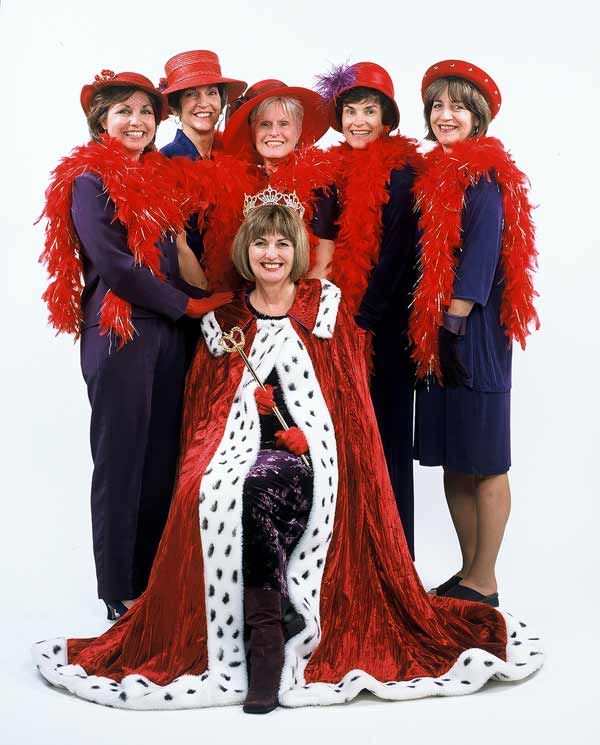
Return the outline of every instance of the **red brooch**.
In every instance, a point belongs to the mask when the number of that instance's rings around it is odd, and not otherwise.
[[[106,82],[114,78],[116,74],[112,70],[108,69],[103,69],[99,74],[95,75],[95,82],[99,83]]]

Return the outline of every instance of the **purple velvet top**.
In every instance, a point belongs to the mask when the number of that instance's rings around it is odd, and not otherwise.
[[[82,304],[85,328],[98,325],[102,302],[107,291],[111,290],[122,299],[132,303],[132,318],[152,318],[161,315],[174,321],[183,316],[190,297],[204,298],[208,293],[185,283],[179,276],[177,253],[174,241],[166,240],[158,244],[161,252],[160,267],[167,280],[156,277],[148,268],[136,264],[134,258],[127,245],[126,227],[115,218],[115,205],[108,197],[100,177],[93,173],[88,172],[76,178],[73,184],[71,215],[81,244],[84,281]]]
[[[466,191],[462,222],[463,240],[453,290],[453,298],[471,301],[475,303],[468,318],[465,336],[459,339],[459,348],[462,361],[470,375],[466,387],[483,392],[507,392],[511,386],[512,346],[500,322],[500,309],[503,291],[503,275],[500,263],[503,221],[502,197],[497,183],[483,178]]]

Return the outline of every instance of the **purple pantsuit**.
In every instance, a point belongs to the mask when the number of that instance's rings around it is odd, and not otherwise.
[[[82,297],[84,324],[81,340],[81,365],[92,409],[90,435],[94,466],[91,494],[93,535],[99,598],[110,600],[133,599],[143,592],[168,512],[178,452],[182,396],[185,372],[185,345],[183,335],[175,323],[184,313],[190,296],[204,297],[207,293],[187,285],[179,278],[176,248],[172,241],[161,242],[160,268],[166,279],[157,278],[145,267],[137,265],[128,247],[125,225],[114,219],[115,209],[97,175],[87,172],[74,181],[71,213],[81,246],[85,285]],[[136,331],[134,338],[120,349],[112,335],[100,335],[99,313],[103,298],[109,289],[132,304],[132,321]]]

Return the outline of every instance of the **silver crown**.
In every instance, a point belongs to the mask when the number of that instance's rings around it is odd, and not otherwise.
[[[269,185],[266,189],[253,195],[244,194],[244,199],[243,214],[245,218],[255,209],[263,206],[272,205],[281,205],[295,210],[302,219],[305,212],[305,208],[300,201],[295,191],[288,193],[280,193]]]

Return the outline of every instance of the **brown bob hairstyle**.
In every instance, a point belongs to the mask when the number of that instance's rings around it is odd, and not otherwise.
[[[87,114],[88,129],[93,140],[97,142],[100,141],[100,135],[105,132],[102,122],[105,118],[109,109],[113,104],[125,101],[136,92],[142,92],[147,95],[151,102],[157,129],[161,119],[161,103],[159,99],[148,92],[134,86],[115,86],[106,86],[98,91],[94,96]],[[154,137],[152,142],[146,146],[145,151],[154,150]]]
[[[437,141],[432,130],[430,120],[434,102],[438,100],[447,88],[450,100],[455,103],[461,102],[464,107],[474,115],[474,127],[469,137],[485,135],[492,117],[490,106],[481,91],[471,82],[465,78],[448,76],[440,78],[432,82],[425,91],[424,98],[424,114],[427,130],[426,140]]]
[[[246,280],[250,282],[254,280],[254,275],[251,269],[249,259],[249,247],[257,239],[268,236],[278,234],[290,241],[294,248],[294,256],[290,276],[292,282],[298,282],[308,271],[310,252],[308,235],[303,220],[294,209],[276,204],[258,207],[252,210],[242,224],[233,240],[231,255],[233,263],[239,274]]]

